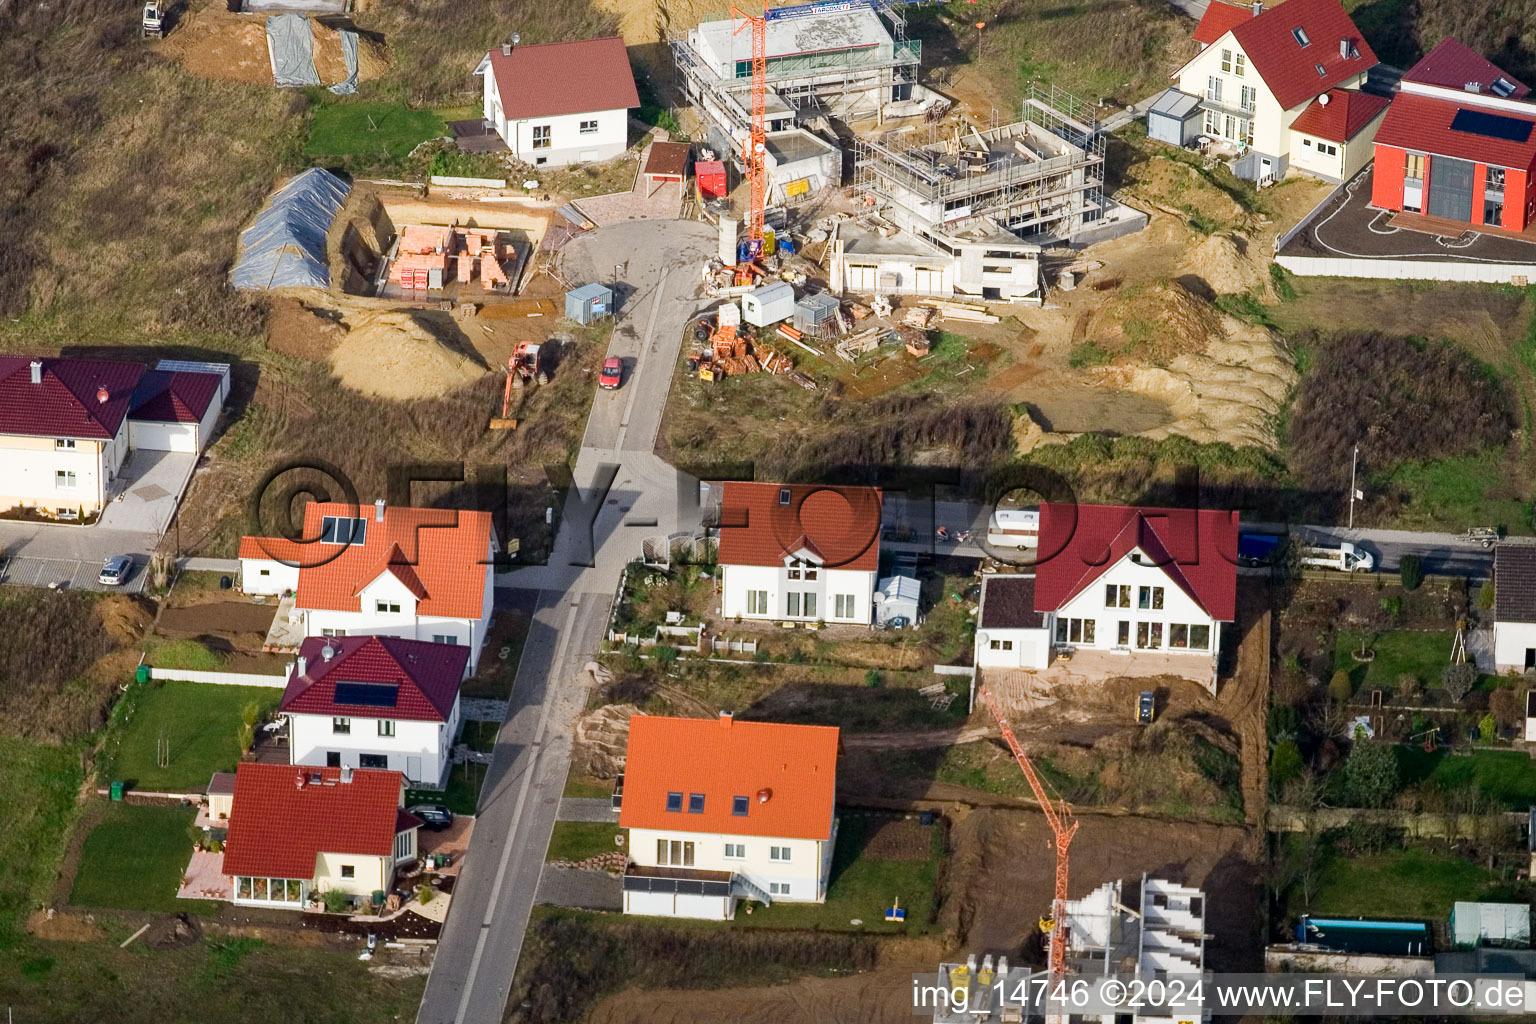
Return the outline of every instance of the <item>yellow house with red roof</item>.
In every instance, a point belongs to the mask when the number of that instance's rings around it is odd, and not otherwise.
[[[622,882],[625,913],[730,920],[738,901],[825,902],[837,830],[835,801],[839,730],[835,727],[737,721],[724,711],[715,720],[636,715],[631,719],[619,824],[628,831],[629,866]]]

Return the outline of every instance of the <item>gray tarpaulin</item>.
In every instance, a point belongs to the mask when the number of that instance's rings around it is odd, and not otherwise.
[[[321,168],[312,168],[295,176],[273,196],[241,237],[241,254],[230,276],[235,289],[262,289],[296,286],[329,287],[329,269],[326,248],[326,235],[351,187],[335,175]]]
[[[348,95],[356,92],[359,63],[359,45],[357,33],[351,30],[341,30],[340,35],[341,47],[348,75],[347,79],[329,87],[333,94]]]
[[[295,87],[321,84],[313,58],[313,39],[309,21],[303,14],[289,13],[267,17],[266,25],[270,56],[275,82],[279,86]]]

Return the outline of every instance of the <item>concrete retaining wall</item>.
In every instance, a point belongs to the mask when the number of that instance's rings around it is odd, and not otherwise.
[[[451,187],[473,187],[497,189],[502,189],[506,187],[506,179],[500,179],[431,175],[429,180],[432,185]]]
[[[1536,264],[1506,264],[1350,258],[1342,257],[1310,257],[1278,255],[1275,261],[1297,276],[1324,276],[1354,278],[1402,280],[1428,280],[1475,283],[1524,285],[1536,279]]]

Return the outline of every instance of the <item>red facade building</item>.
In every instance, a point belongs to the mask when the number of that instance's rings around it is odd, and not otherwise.
[[[1408,212],[1475,225],[1523,232],[1536,218],[1536,103],[1530,102],[1528,87],[1453,39],[1445,39],[1407,73],[1376,135],[1372,204],[1383,209]]]

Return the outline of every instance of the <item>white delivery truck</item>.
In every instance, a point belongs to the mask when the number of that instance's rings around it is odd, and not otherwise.
[[[1334,547],[1302,544],[1299,549],[1300,561],[1303,566],[1327,568],[1348,572],[1369,572],[1374,570],[1374,559],[1371,554],[1358,550],[1352,543],[1344,542]]]

